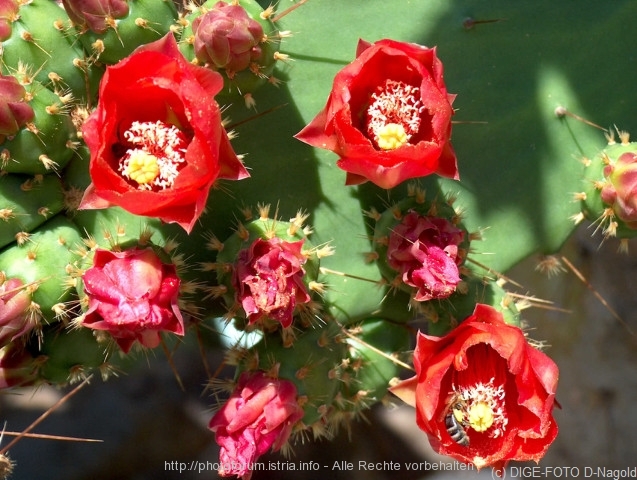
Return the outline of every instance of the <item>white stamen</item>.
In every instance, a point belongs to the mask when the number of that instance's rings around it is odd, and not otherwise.
[[[135,121],[124,134],[124,138],[131,144],[140,147],[128,149],[120,161],[118,171],[125,177],[130,179],[129,173],[130,160],[136,152],[143,152],[156,158],[159,172],[156,178],[151,182],[139,184],[138,188],[151,190],[153,186],[162,189],[172,187],[178,174],[179,168],[185,161],[185,154],[187,147],[187,141],[184,135],[177,127],[159,121],[155,122],[139,122]]]
[[[406,84],[402,81],[386,80],[384,84],[378,87],[370,99],[370,105],[367,110],[367,135],[377,143],[380,135],[388,124],[398,124],[403,127],[407,136],[407,141],[419,131],[422,113],[425,109],[419,98],[420,92],[419,88]]]

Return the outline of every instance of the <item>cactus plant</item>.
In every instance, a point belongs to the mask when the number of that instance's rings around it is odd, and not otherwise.
[[[309,434],[330,437],[376,403],[391,398],[389,384],[412,367],[413,322],[425,329],[430,344],[443,344],[474,311],[486,311],[508,330],[524,327],[523,303],[504,286],[504,272],[531,254],[556,252],[576,229],[572,218],[598,220],[607,235],[632,236],[635,224],[631,182],[635,148],[624,135],[618,144],[604,146],[604,135],[569,111],[631,129],[633,94],[621,65],[603,54],[621,42],[623,19],[636,10],[628,0],[607,7],[593,0],[574,17],[567,6],[550,4],[551,18],[541,17],[539,8],[498,0],[481,6],[466,0],[447,3],[395,0],[388,12],[386,1],[344,2],[335,10],[326,2],[301,0],[278,12],[267,1],[231,0],[183,4],[167,0],[87,1],[13,0],[0,6],[1,73],[0,88],[0,309],[0,319],[12,320],[27,307],[33,328],[8,337],[0,352],[6,387],[21,383],[67,385],[98,371],[106,380],[114,368],[131,368],[137,351],[163,347],[218,327],[232,329],[243,339],[225,351],[226,364],[235,367],[230,390],[246,391],[253,375],[265,392],[282,390],[290,423],[263,444],[278,449]],[[498,434],[479,444],[488,453],[476,466],[500,466],[516,455],[490,443]],[[451,443],[445,436],[444,419],[428,418],[426,431],[449,452],[475,447]],[[551,435],[540,435],[531,458],[539,460],[558,431],[551,420]],[[210,425],[222,438],[242,431],[218,416]],[[546,416],[552,408],[556,370],[551,368],[544,399]],[[581,82],[591,61],[605,68],[605,75]],[[615,104],[594,94],[599,90],[619,92]],[[420,394],[409,382],[400,397]],[[452,412],[461,427],[467,412]],[[200,348],[219,348],[219,341],[200,344]],[[456,457],[471,463],[471,455],[461,451]],[[292,389],[298,409],[288,405]]]

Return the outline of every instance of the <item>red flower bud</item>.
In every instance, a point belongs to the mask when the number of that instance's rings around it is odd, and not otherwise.
[[[5,281],[0,284],[0,346],[4,346],[11,341],[29,332],[36,326],[35,317],[30,315],[29,308],[32,302],[31,295],[23,288],[24,284],[20,279],[13,278]]]
[[[529,345],[522,330],[504,323],[502,315],[490,306],[478,304],[473,314],[443,338],[419,334],[414,355],[415,376],[392,387],[391,391],[416,409],[417,425],[427,433],[434,450],[480,468],[487,466],[504,466],[509,461],[539,461],[555,438],[558,430],[552,414],[558,378],[558,368],[549,357]]]
[[[0,144],[7,137],[17,134],[25,124],[33,120],[35,115],[33,110],[26,100],[26,90],[15,77],[0,75]]]
[[[19,19],[19,13],[20,4],[18,0],[2,0],[0,3],[0,42],[3,42],[11,36],[13,22]]]
[[[406,180],[436,173],[454,179],[458,178],[455,154],[450,142],[453,95],[448,94],[443,79],[443,68],[434,48],[384,39],[372,44],[359,41],[356,60],[337,73],[326,107],[295,137],[313,146],[330,150],[339,155],[338,166],[347,172],[346,184],[357,184],[368,180],[383,188],[391,188]]]
[[[168,223],[177,223],[189,233],[204,210],[210,189],[217,179],[240,179],[250,176],[232,149],[226,132],[221,123],[220,109],[214,98],[224,84],[219,73],[188,63],[178,50],[174,37],[170,34],[159,40],[139,47],[131,56],[108,68],[100,84],[98,107],[85,122],[82,132],[91,153],[89,169],[92,181],[81,202],[80,209],[97,209],[117,205],[134,214],[159,218]]]
[[[626,223],[629,228],[637,229],[637,154],[630,152],[626,152],[619,156],[614,164],[607,165],[604,169],[604,176],[607,181],[600,192],[602,201],[613,208],[613,210],[617,217]]]
[[[446,219],[428,216],[421,216],[412,211],[405,216],[399,225],[394,227],[390,235],[387,253],[388,262],[391,267],[402,273],[402,279],[405,284],[418,289],[413,298],[417,301],[445,298],[452,294],[460,281],[458,266],[465,260],[459,253],[458,247],[464,240],[464,231],[458,228]]]
[[[133,249],[117,252],[99,249],[95,252],[93,264],[83,275],[84,291],[88,298],[88,308],[82,321],[82,326],[110,333],[123,351],[127,353],[137,339],[145,347],[154,348],[160,343],[160,331],[167,331],[180,335],[184,335],[184,323],[178,304],[180,281],[173,264],[164,264],[151,248]]]
[[[243,372],[231,397],[210,420],[209,427],[216,435],[216,441],[220,446],[220,466],[219,475],[224,476],[236,475],[246,480],[250,478],[252,464],[271,448],[277,452],[287,441],[295,423],[303,418],[304,412],[297,402],[297,393],[295,385],[291,381],[268,378],[264,372]]]
[[[254,241],[250,247],[239,252],[235,266],[233,281],[237,297],[248,317],[250,323],[255,323],[264,316],[278,321],[285,329],[292,324],[295,307],[298,304],[310,302],[310,297],[303,282],[303,276],[305,272],[302,267],[306,260],[302,252],[303,240],[295,242],[286,242],[277,237],[268,240],[258,239]]]
[[[232,78],[232,73],[247,69],[251,63],[260,59],[262,51],[259,45],[264,37],[263,29],[257,21],[249,17],[245,9],[239,5],[232,5],[220,0],[213,8],[197,18],[193,21],[194,45],[195,54],[198,60],[218,69],[225,69]]]
[[[128,16],[129,10],[127,0],[61,0],[65,10],[73,23],[79,26],[86,26],[90,30],[96,33],[103,33],[113,26],[113,20]]]

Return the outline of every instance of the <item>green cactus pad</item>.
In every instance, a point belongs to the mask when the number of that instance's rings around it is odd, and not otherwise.
[[[337,391],[338,383],[335,377],[337,368],[347,356],[346,345],[338,340],[336,335],[337,331],[326,327],[306,330],[299,335],[291,347],[286,347],[279,337],[269,337],[263,340],[244,356],[244,362],[238,367],[237,376],[244,370],[259,370],[270,371],[278,369],[278,377],[292,381],[296,385],[299,396],[306,397],[303,407],[306,415],[301,419],[306,425],[310,425],[321,420],[328,412]]]
[[[380,401],[385,395],[391,379],[399,376],[404,369],[400,364],[402,354],[408,351],[411,347],[411,335],[409,330],[405,325],[392,323],[382,319],[367,319],[360,324],[356,339],[348,339],[347,341],[350,346],[350,357],[352,361],[352,368],[355,373],[355,379],[348,389],[350,395],[358,395],[360,391],[364,391],[363,405]],[[355,362],[362,361],[360,365]]]
[[[100,367],[104,368],[108,355],[106,345],[98,343],[91,330],[82,328],[71,328],[65,327],[60,324],[56,324],[45,328],[40,348],[31,344],[32,354],[35,357],[42,355],[46,358],[39,370],[39,378],[55,385],[64,385],[81,381]]]
[[[85,54],[73,35],[69,35],[70,21],[66,12],[53,1],[47,0],[33,0],[21,4],[17,19],[12,24],[12,32],[11,37],[2,42],[2,73],[12,74],[18,71],[21,64],[25,66],[35,75],[35,79],[51,89],[71,90],[78,101],[94,98],[101,70],[88,62]],[[86,91],[89,84],[92,93]]]
[[[68,113],[68,109],[57,94],[45,88],[36,80],[25,86],[32,99],[29,103],[35,114],[34,120],[29,123],[29,128],[24,127],[13,137],[0,144],[0,149],[3,157],[0,163],[0,169],[10,173],[20,173],[33,175],[60,172],[70,160],[74,153],[73,149],[77,140],[76,135],[76,130]]]
[[[64,206],[63,199],[62,185],[60,179],[54,175],[39,176],[35,178],[22,175],[5,175],[0,180],[0,248],[16,241],[16,235],[22,232],[30,232],[62,210]]]
[[[54,321],[57,315],[56,306],[71,298],[71,286],[67,281],[70,274],[69,267],[75,261],[76,257],[72,250],[83,243],[81,233],[77,227],[63,216],[58,215],[35,230],[32,234],[22,245],[12,244],[0,250],[0,271],[4,271],[8,278],[18,277],[26,284],[38,285],[33,295],[33,301],[39,305],[43,318],[48,321]]]

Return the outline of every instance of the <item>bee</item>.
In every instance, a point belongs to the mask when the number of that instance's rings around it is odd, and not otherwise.
[[[466,409],[466,403],[459,393],[455,393],[449,400],[445,409],[444,420],[446,429],[453,441],[464,447],[468,447],[470,443],[470,440],[465,430],[468,423],[465,419]]]

